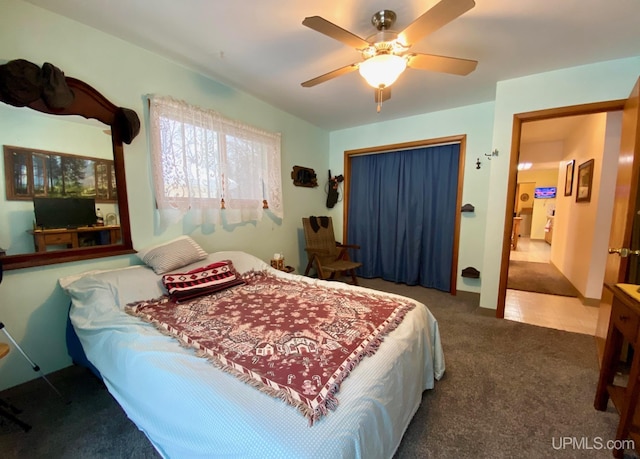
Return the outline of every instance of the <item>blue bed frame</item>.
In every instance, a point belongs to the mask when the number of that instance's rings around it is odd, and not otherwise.
[[[90,361],[88,360],[73,326],[68,315],[67,319],[66,336],[66,342],[69,356],[72,358],[73,363],[90,369],[98,378],[102,380],[102,377],[100,373]]]

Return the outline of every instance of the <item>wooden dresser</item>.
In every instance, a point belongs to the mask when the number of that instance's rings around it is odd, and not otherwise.
[[[84,227],[72,229],[45,229],[29,230],[28,232],[33,235],[36,252],[46,252],[48,246],[65,246],[68,248],[78,248],[84,246],[82,239],[89,238],[93,241],[91,245],[98,245],[115,244],[121,239],[120,228],[119,224],[118,225],[104,226]]]
[[[605,288],[609,289],[614,295],[612,305],[609,326],[594,404],[596,410],[606,411],[609,397],[620,415],[620,419],[615,439],[618,449],[613,449],[613,457],[623,458],[625,444],[622,440],[632,439],[636,449],[640,448],[640,412],[637,408],[640,400],[640,343],[638,333],[640,321],[640,303],[634,296],[638,285],[621,284],[613,285],[605,284]],[[634,349],[632,361],[626,386],[614,384],[614,377],[620,363],[620,357],[622,349],[624,343],[628,343]],[[630,441],[626,446],[632,446]]]

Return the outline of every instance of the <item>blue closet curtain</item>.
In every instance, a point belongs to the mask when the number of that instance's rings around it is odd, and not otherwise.
[[[379,277],[390,281],[450,291],[450,284],[455,226],[460,148],[459,143],[396,152],[356,156],[351,159],[351,168],[347,239],[349,243],[358,244],[362,248],[353,254],[356,260],[363,263],[357,274],[368,279]]]

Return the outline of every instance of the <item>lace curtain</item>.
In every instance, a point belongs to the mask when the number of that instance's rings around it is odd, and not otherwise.
[[[157,206],[162,227],[177,222],[188,213],[194,224],[211,223],[218,224],[223,217],[225,223],[235,224],[250,221],[260,220],[266,207],[279,218],[283,217],[280,157],[281,137],[279,133],[271,133],[224,117],[215,111],[197,107],[169,97],[150,96],[150,127],[153,175]]]

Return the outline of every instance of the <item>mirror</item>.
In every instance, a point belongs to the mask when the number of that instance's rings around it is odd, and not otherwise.
[[[118,121],[117,108],[91,87],[78,80],[66,78],[67,84],[76,94],[73,102],[67,109],[51,110],[40,99],[25,107],[0,104],[0,142],[5,153],[1,166],[4,172],[0,181],[2,194],[0,212],[0,246],[7,254],[1,258],[5,269],[13,269],[94,258],[133,253],[130,231],[124,165],[122,137],[124,127]],[[81,173],[82,180],[76,179],[75,185],[82,181],[82,189],[77,194],[94,194],[96,211],[100,209],[104,225],[80,231],[85,227],[42,230],[35,227],[34,201],[32,196],[16,197],[16,193],[7,194],[7,187],[21,181],[5,165],[22,162],[29,167],[17,167],[33,175],[40,162],[49,161],[51,171],[57,169],[52,165],[64,162],[75,165],[84,164],[86,172]],[[107,189],[115,185],[115,189],[105,194],[94,188]],[[72,195],[68,192],[62,192],[67,197]],[[7,162],[7,155],[12,155]]]
[[[48,230],[38,229],[34,212],[34,196],[41,203],[74,202],[70,201],[58,201],[59,198],[83,198],[94,207],[93,215],[102,212],[103,224],[110,223],[103,231],[118,228],[117,189],[114,172],[110,130],[106,130],[104,125],[76,116],[62,117],[5,105],[0,107],[0,124],[5,128],[0,136],[3,143],[5,179],[0,210],[0,234],[5,235],[0,244],[8,255],[33,253],[37,251],[66,250],[74,245],[66,243],[71,240],[71,233],[67,232],[68,241],[64,240],[65,232],[52,230],[71,226],[74,215],[55,215],[56,209],[52,207],[53,215],[48,216],[46,206],[44,217],[54,218],[58,224],[47,225]],[[109,242],[102,231],[82,232],[77,244],[84,246]],[[113,175],[113,179],[107,179],[106,174]],[[41,227],[48,222],[39,222]]]

